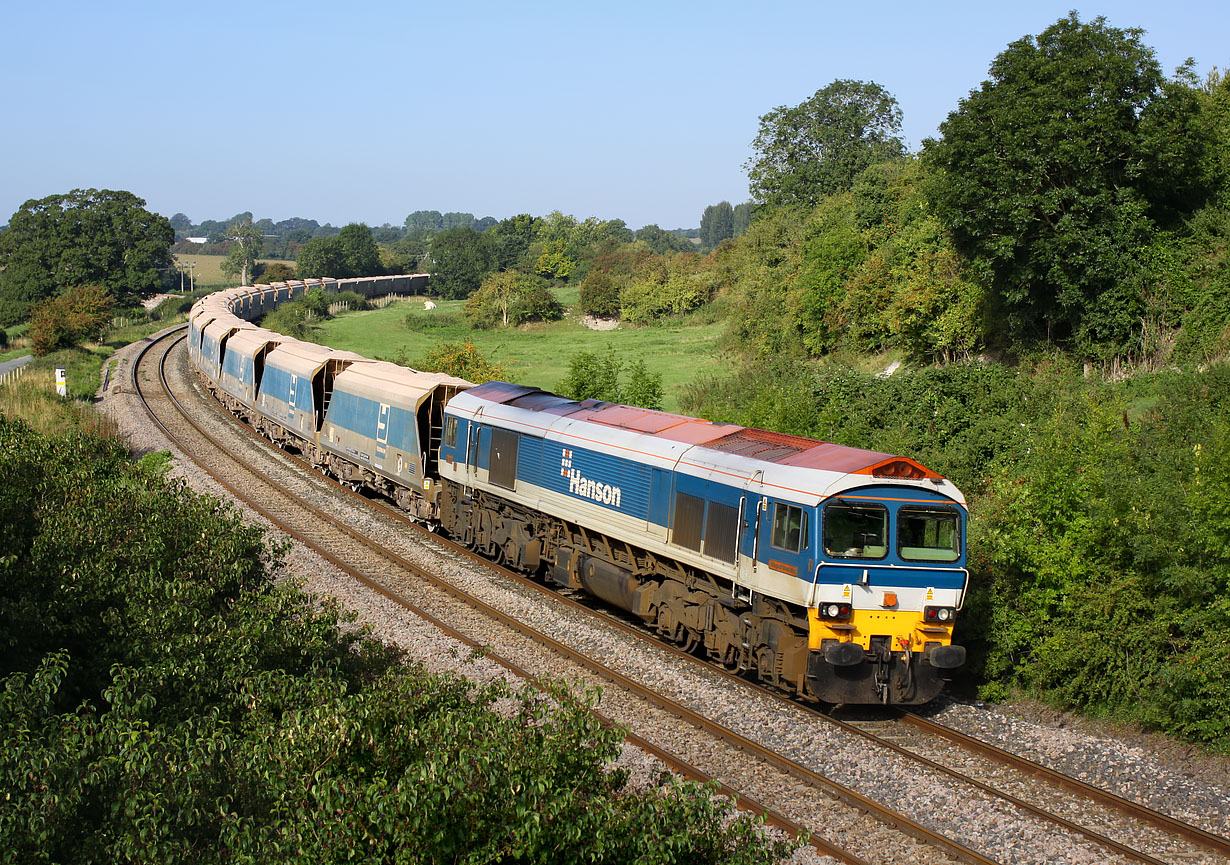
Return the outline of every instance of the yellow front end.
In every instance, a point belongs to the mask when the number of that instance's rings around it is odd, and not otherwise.
[[[810,630],[809,649],[820,650],[825,640],[857,643],[865,650],[870,648],[871,637],[890,636],[892,651],[905,651],[922,652],[928,643],[947,646],[952,643],[953,624],[926,623],[921,610],[903,610],[891,608],[876,610],[853,610],[849,620],[839,622],[820,618],[818,610],[812,607],[809,611]]]

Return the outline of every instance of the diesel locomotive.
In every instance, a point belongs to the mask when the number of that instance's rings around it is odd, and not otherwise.
[[[287,338],[252,323],[265,312],[313,287],[372,295],[421,290],[426,275],[352,280],[311,280],[223,291],[197,302],[189,316],[188,354],[205,383],[230,410],[280,446],[291,447],[348,486],[380,492],[418,519],[510,568],[592,594],[640,619],[663,637],[786,692],[829,703],[921,704],[933,699],[966,657],[951,635],[968,586],[965,543],[967,511],[963,495],[949,481],[911,459],[772,432],[592,400],[574,401],[531,387],[494,381],[479,385],[441,374],[426,373]]]

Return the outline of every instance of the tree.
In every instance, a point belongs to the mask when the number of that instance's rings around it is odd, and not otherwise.
[[[8,229],[0,235],[0,327],[23,321],[36,303],[77,285],[98,285],[108,290],[122,306],[160,291],[163,275],[172,265],[170,249],[175,233],[168,220],[145,209],[143,200],[126,191],[79,189],[63,194],[26,202],[13,216]]]
[[[821,198],[848,189],[857,175],[869,165],[902,157],[906,148],[900,136],[902,113],[896,99],[877,83],[838,79],[795,107],[778,107],[760,118],[760,129],[752,144],[757,155],[746,163],[753,198],[761,204],[815,206]]]
[[[542,251],[535,261],[535,273],[546,278],[566,280],[573,274],[577,265],[576,261],[569,255],[567,245],[564,240],[552,240],[543,245]]]
[[[227,237],[231,244],[226,258],[221,265],[222,273],[228,276],[240,275],[240,285],[249,285],[249,274],[260,253],[264,238],[261,232],[253,224],[249,216],[238,220],[227,228]]]
[[[384,271],[380,259],[379,249],[368,227],[361,223],[351,223],[341,229],[335,239],[347,277],[357,277],[381,275]]]
[[[170,218],[169,222],[173,229],[178,233],[186,233],[192,226],[191,219],[180,211]]]
[[[318,237],[310,240],[299,248],[296,258],[296,271],[299,278],[326,277],[341,278],[344,268],[340,250],[332,237]]]
[[[734,236],[733,210],[729,202],[723,201],[715,205],[707,206],[703,213],[700,224],[700,240],[706,248],[713,249],[721,242]]]
[[[651,224],[643,227],[636,232],[636,240],[645,242],[657,254],[662,255],[672,252],[683,252],[692,251],[696,249],[689,240],[673,232],[662,229],[657,224]]]
[[[429,255],[429,263],[433,289],[446,299],[459,299],[467,297],[478,288],[487,274],[494,270],[492,245],[486,234],[480,234],[467,227],[460,227],[441,232],[432,238]]]
[[[751,202],[745,202],[735,206],[732,211],[732,220],[733,236],[737,238],[743,236],[746,232],[751,222],[753,212],[753,208]]]
[[[923,157],[944,174],[933,186],[932,201],[963,253],[981,263],[990,276],[992,305],[1016,336],[1077,339],[1084,344],[1124,340],[1142,313],[1140,288],[1130,285],[1139,267],[1135,252],[1146,246],[1156,224],[1194,210],[1205,199],[1201,168],[1206,138],[1198,125],[1199,109],[1191,88],[1165,80],[1152,50],[1141,42],[1142,30],[1112,28],[1100,17],[1084,25],[1073,11],[1035,38],[1027,36],[1009,45],[991,64],[989,80],[960,103],[941,126],[942,139],[928,143]]]
[[[534,236],[534,225],[537,220],[529,214],[519,214],[501,221],[492,228],[490,236],[493,241],[493,266],[501,270],[512,269],[528,251]]]
[[[515,325],[530,321],[548,321],[557,320],[563,316],[563,308],[552,292],[533,277],[514,271],[505,271],[492,274],[485,279],[478,291],[471,295],[465,306],[465,314],[473,327],[480,328]]]
[[[381,261],[379,248],[366,225],[350,223],[334,236],[313,238],[299,249],[296,261],[296,268],[300,278],[317,277],[346,278],[379,275],[385,272]]]

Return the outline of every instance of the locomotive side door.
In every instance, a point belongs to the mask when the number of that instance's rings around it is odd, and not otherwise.
[[[482,414],[481,406],[475,413],[468,424],[467,435],[467,445],[465,457],[466,463],[466,483],[471,486],[478,480],[479,460],[479,451],[482,435],[482,426],[480,422]]]
[[[766,499],[752,488],[759,486],[762,473],[758,470],[744,486],[744,494],[741,501],[739,557],[737,572],[737,581],[745,586],[756,583],[763,548],[761,543],[763,515]]]

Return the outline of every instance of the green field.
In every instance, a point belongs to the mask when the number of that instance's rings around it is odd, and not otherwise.
[[[320,340],[333,348],[355,351],[369,357],[393,358],[402,354],[412,363],[423,357],[434,344],[470,340],[489,360],[508,365],[510,380],[552,390],[565,374],[572,356],[583,351],[603,353],[611,347],[626,364],[640,358],[650,372],[662,373],[665,409],[678,412],[680,388],[701,371],[719,369],[716,343],[723,326],[719,323],[688,324],[684,322],[642,327],[626,325],[611,331],[591,331],[572,315],[559,322],[534,324],[510,329],[472,330],[462,317],[463,301],[438,301],[438,310],[424,311],[419,301],[402,301],[381,310],[345,314],[323,323]],[[412,330],[403,323],[409,313],[428,321],[441,320],[441,326]]]
[[[174,254],[174,259],[181,265],[195,263],[196,267],[192,271],[197,287],[211,287],[224,288],[237,286],[239,282],[238,278],[226,276],[221,272],[221,266],[226,256],[216,255],[188,254]],[[261,259],[260,263],[272,263],[274,259]],[[293,267],[295,261],[284,261],[283,263]]]

